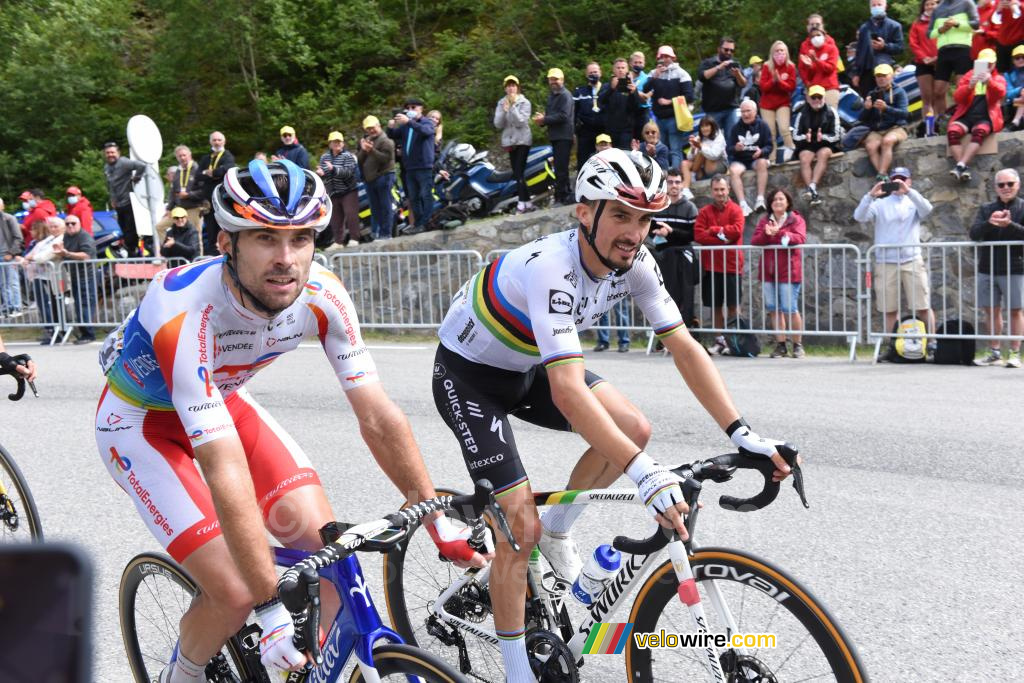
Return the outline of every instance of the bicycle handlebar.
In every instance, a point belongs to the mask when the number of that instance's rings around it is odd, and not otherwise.
[[[318,665],[321,661],[318,633],[320,605],[319,592],[319,571],[361,550],[386,551],[405,539],[413,528],[426,516],[439,511],[450,511],[473,529],[469,542],[477,551],[483,547],[487,524],[481,520],[484,513],[490,511],[499,529],[517,553],[520,547],[513,537],[506,517],[494,497],[493,486],[487,479],[477,481],[474,493],[456,496],[442,496],[416,503],[380,519],[351,527],[342,533],[338,538],[286,570],[278,580],[278,593],[283,604],[292,615],[297,630],[293,639],[296,649],[303,651],[308,650]],[[386,531],[399,531],[381,540],[373,538]]]
[[[7,374],[11,375],[15,380],[17,384],[17,388],[16,392],[8,395],[9,400],[13,401],[17,401],[24,397],[26,382],[31,389],[35,397],[39,397],[34,381],[26,381],[17,371],[18,366],[27,367],[28,363],[31,359],[29,355],[25,354],[20,354],[13,357],[0,351],[0,375]]]
[[[697,511],[697,500],[702,489],[702,482],[709,480],[720,484],[731,479],[737,469],[754,469],[764,477],[761,492],[747,498],[723,495],[719,499],[719,505],[726,510],[745,512],[761,509],[774,501],[780,490],[780,482],[771,481],[776,467],[771,460],[760,455],[754,455],[742,451],[722,455],[674,468],[673,472],[683,479],[681,486],[692,515]],[[659,527],[649,538],[640,540],[618,535],[613,541],[613,548],[634,555],[650,555],[664,548],[674,536],[673,531]],[[809,507],[805,494],[803,474],[797,458],[799,449],[787,442],[776,449],[791,468],[794,486],[805,508]]]

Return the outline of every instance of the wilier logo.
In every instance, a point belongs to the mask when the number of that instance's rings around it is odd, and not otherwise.
[[[549,292],[549,312],[559,314],[571,314],[574,300],[572,295],[561,290],[551,289]]]

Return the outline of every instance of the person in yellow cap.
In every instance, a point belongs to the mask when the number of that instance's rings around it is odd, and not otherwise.
[[[599,152],[606,150],[612,147],[612,141],[611,136],[606,133],[603,133],[596,136],[595,143],[596,151]]]
[[[285,124],[280,130],[280,136],[282,144],[272,156],[272,160],[288,159],[303,169],[309,169],[309,154],[305,147],[299,142],[294,127]]]
[[[550,90],[545,110],[537,112],[533,117],[534,123],[547,129],[548,139],[553,149],[555,178],[554,189],[554,205],[568,205],[576,203],[570,186],[569,161],[573,145],[574,109],[572,97],[564,85],[564,74],[560,68],[554,67],[547,72],[547,78]]]
[[[874,69],[873,74],[876,87],[868,93],[863,102],[863,108],[858,118],[858,124],[851,128],[842,141],[845,150],[855,149],[862,142],[876,171],[878,180],[888,180],[888,170],[891,166],[894,147],[908,137],[904,127],[908,120],[908,95],[902,87],[893,83],[894,69],[888,64],[879,64]]]
[[[987,48],[980,51],[973,67],[960,78],[954,95],[955,107],[947,129],[947,138],[951,154],[956,164],[949,174],[961,181],[967,181],[972,177],[968,167],[985,139],[1003,128],[1002,102],[1006,94],[1006,80],[996,70],[997,57],[994,50]],[[971,139],[964,145],[963,138],[969,134]]]
[[[501,145],[509,154],[512,177],[517,183],[518,199],[516,213],[526,213],[534,210],[525,176],[526,165],[532,143],[532,133],[530,126],[532,107],[530,102],[521,92],[519,79],[514,75],[507,75],[503,81],[505,95],[497,101],[493,121],[494,125],[501,133]]]
[[[754,55],[749,58],[747,67],[743,69],[743,74],[746,79],[746,85],[741,89],[740,99],[750,99],[759,104],[761,95],[760,82],[761,71],[763,67],[763,60],[759,55]]]
[[[826,89],[821,85],[812,85],[807,92],[807,105],[799,111],[793,125],[793,139],[800,164],[801,176],[807,187],[806,197],[812,206],[821,204],[822,200],[817,191],[817,186],[824,174],[830,158],[838,149],[842,131],[835,111],[825,103]]]
[[[176,207],[169,212],[172,223],[165,236],[160,249],[161,255],[168,258],[179,257],[190,261],[199,255],[199,236],[196,228],[189,220],[188,212],[181,207]]]
[[[395,144],[383,130],[379,118],[370,114],[362,122],[364,134],[358,143],[357,158],[366,188],[371,214],[372,237],[364,237],[362,241],[369,241],[375,238],[386,239],[391,237],[394,225],[394,209],[391,195],[395,180]]]
[[[1011,119],[1006,128],[1013,131],[1021,130],[1024,125],[1024,89],[1024,45],[1017,45],[1011,53],[1013,68],[1005,74],[1007,89],[1004,108],[1004,117]]]
[[[315,172],[322,178],[328,195],[332,204],[332,212],[330,220],[330,231],[325,231],[317,238],[317,246],[324,248],[333,243],[350,247],[359,245],[360,233],[359,206],[357,180],[357,158],[345,148],[344,136],[338,131],[331,131],[328,136],[328,150],[322,154]]]

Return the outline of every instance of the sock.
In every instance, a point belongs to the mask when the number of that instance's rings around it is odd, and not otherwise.
[[[525,628],[520,628],[513,631],[496,630],[496,634],[499,640],[500,647],[506,670],[506,683],[535,683],[536,679],[530,667],[525,644]]]
[[[586,508],[586,504],[570,504],[566,505],[556,505],[549,508],[542,517],[542,524],[545,529],[551,532],[559,534],[564,534],[568,532],[577,519],[583,512]]]
[[[808,189],[812,192],[816,192],[816,184],[812,182],[808,185]]]
[[[204,672],[205,666],[197,665],[182,654],[178,648],[176,643],[169,667],[171,668],[167,683],[198,683],[204,679]]]
[[[522,211],[525,207],[525,203],[521,201],[517,201],[517,210]]]

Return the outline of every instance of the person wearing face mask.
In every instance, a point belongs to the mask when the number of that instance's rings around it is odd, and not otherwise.
[[[36,188],[23,191],[20,196],[23,210],[27,212],[22,220],[21,227],[24,244],[29,244],[32,240],[31,226],[38,221],[46,222],[48,218],[57,214],[56,208],[52,201],[46,199],[42,190]]]
[[[896,56],[904,50],[903,27],[896,21],[886,16],[887,0],[870,0],[870,18],[860,26],[857,34],[856,51],[851,71],[851,84],[863,97],[876,88],[874,76],[876,66],[884,65],[894,66]]]
[[[213,131],[209,137],[210,152],[204,155],[199,161],[199,170],[200,190],[203,202],[203,222],[201,226],[194,226],[202,231],[202,253],[215,256],[218,252],[216,246],[217,235],[220,229],[214,212],[212,208],[212,195],[214,190],[221,182],[229,169],[235,167],[236,163],[234,156],[226,147],[226,137],[219,131]]]
[[[66,207],[65,212],[67,217],[75,216],[79,218],[81,227],[89,235],[93,235],[93,208],[89,199],[85,197],[80,188],[76,186],[69,186],[66,191]]]
[[[788,162],[793,154],[793,143],[790,130],[791,97],[796,87],[796,68],[789,56],[788,48],[783,41],[775,41],[772,45],[770,51],[771,58],[761,72],[761,89],[762,93],[760,105],[761,115],[771,132],[771,150],[769,162],[776,163],[778,159],[777,150],[777,138],[781,136],[783,140],[783,148],[782,163]]]
[[[807,28],[807,38],[802,42],[798,52],[797,69],[806,90],[815,85],[821,86],[825,92],[824,100],[827,107],[837,108],[839,101],[839,80],[838,76],[839,52],[834,39],[825,32],[823,21],[820,15],[813,14],[808,17]]]
[[[822,200],[817,191],[817,184],[823,176],[831,156],[837,151],[842,132],[836,111],[825,103],[826,90],[820,85],[814,85],[809,88],[807,95],[807,103],[797,114],[793,128],[793,136],[800,164],[801,176],[807,187],[806,197],[812,206],[821,204]]]
[[[669,147],[669,168],[679,168],[683,158],[683,150],[687,137],[693,131],[680,131],[676,123],[672,97],[684,96],[688,105],[693,103],[694,96],[692,79],[688,73],[678,65],[673,48],[668,45],[661,45],[657,51],[657,68],[651,72],[647,81],[643,86],[643,90],[650,94],[649,99],[661,139]]]
[[[589,62],[585,69],[587,84],[578,86],[572,93],[574,112],[574,125],[577,143],[577,167],[581,167],[596,151],[596,137],[606,132],[603,112],[598,100],[598,96],[602,88],[602,74],[600,65],[595,62]]]
[[[646,59],[644,53],[640,51],[636,51],[629,56],[630,75],[637,88],[636,92],[639,99],[641,111],[635,122],[633,135],[634,139],[641,140],[643,127],[648,121],[654,121],[651,106],[651,95],[642,91],[650,75],[645,70]]]

